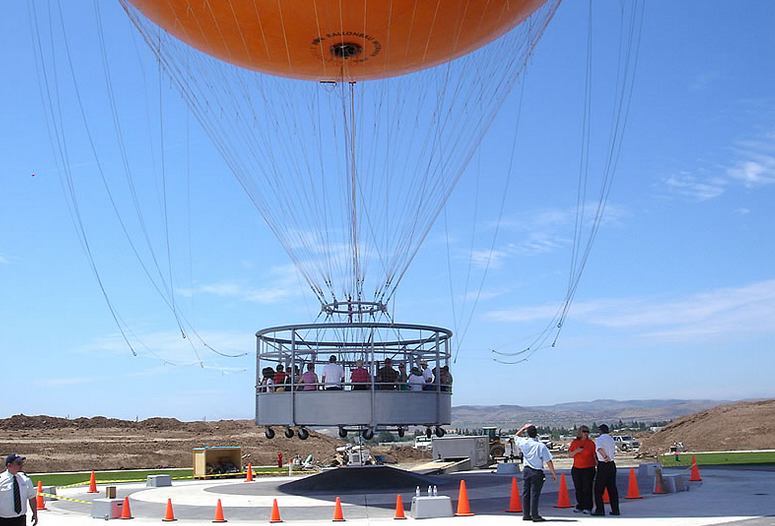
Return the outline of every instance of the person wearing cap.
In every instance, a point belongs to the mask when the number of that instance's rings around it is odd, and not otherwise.
[[[516,433],[515,442],[523,454],[523,487],[522,492],[523,520],[531,520],[535,522],[542,522],[546,520],[539,513],[539,499],[545,479],[544,464],[548,467],[553,481],[557,478],[551,454],[546,445],[538,440],[537,428],[529,423],[522,426]],[[526,432],[527,438],[521,435]]]
[[[596,446],[594,441],[589,438],[589,429],[586,425],[582,425],[578,429],[576,438],[571,443],[569,447],[569,454],[573,459],[573,464],[571,472],[575,490],[577,503],[573,512],[580,512],[586,514],[592,513],[593,503],[593,494],[596,460]]]
[[[609,434],[609,427],[605,424],[601,424],[598,428],[600,435],[596,438],[595,442],[597,462],[597,472],[595,480],[594,489],[595,510],[591,515],[600,516],[604,516],[605,512],[603,500],[603,495],[607,488],[610,501],[611,511],[611,515],[620,515],[618,491],[616,484],[616,469],[615,458],[616,450],[614,440]]]
[[[0,476],[0,525],[7,525],[26,526],[26,515],[28,506],[32,513],[32,524],[37,526],[38,520],[36,498],[37,491],[31,480],[21,471],[26,457],[13,453],[6,457],[6,470]]]

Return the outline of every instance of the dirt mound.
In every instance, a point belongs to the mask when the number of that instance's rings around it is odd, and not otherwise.
[[[751,402],[742,402],[720,406],[677,419],[652,436],[643,439],[640,452],[651,455],[666,453],[674,442],[682,442],[689,451],[718,451],[764,449],[775,449],[775,399]]]
[[[172,467],[192,467],[192,448],[206,446],[241,446],[245,463],[250,462],[257,466],[275,464],[278,452],[287,460],[298,454],[305,457],[311,453],[316,460],[325,463],[334,457],[335,449],[342,441],[313,432],[308,440],[286,439],[280,432],[274,440],[265,439],[263,428],[258,428],[252,420],[228,420],[209,422],[182,422],[173,418],[151,418],[137,422],[103,417],[67,419],[42,415],[37,416],[15,415],[9,418],[0,419],[0,454],[17,452],[28,457],[26,468],[30,473],[38,472]]]

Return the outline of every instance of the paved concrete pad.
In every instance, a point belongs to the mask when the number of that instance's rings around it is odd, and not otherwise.
[[[649,494],[646,480],[640,483],[643,500],[621,500],[622,516],[597,518],[574,513],[570,510],[552,508],[557,498],[557,483],[549,480],[542,495],[541,514],[553,522],[575,522],[594,525],[600,524],[641,525],[694,525],[729,524],[744,526],[775,526],[775,472],[761,469],[702,468],[703,483],[693,483],[689,492],[657,496]],[[226,517],[232,523],[264,524],[268,522],[272,501],[277,498],[283,519],[288,523],[299,522],[305,526],[331,523],[335,494],[318,493],[303,496],[284,494],[278,487],[291,478],[261,479],[250,484],[239,480],[177,482],[169,488],[147,488],[142,484],[118,485],[118,498],[129,495],[136,524],[158,524],[164,513],[167,497],[172,498],[176,516],[181,524],[210,524],[217,499],[221,499]],[[459,480],[465,478],[474,517],[447,519],[423,519],[428,525],[458,523],[464,526],[522,524],[521,517],[505,513],[509,496],[511,477],[479,472],[444,476],[438,492],[456,499]],[[395,524],[392,520],[396,492],[385,492],[341,495],[345,517],[350,524]],[[57,526],[84,525],[96,520],[89,517],[89,505],[76,502],[57,501],[47,504],[51,510],[41,512],[40,526]],[[60,490],[62,496],[90,500],[94,497],[84,493],[84,487]],[[620,470],[618,483],[621,495],[625,494],[627,470]],[[401,492],[407,508],[415,491],[411,490]]]

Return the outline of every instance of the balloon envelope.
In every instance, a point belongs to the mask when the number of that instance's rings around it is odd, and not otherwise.
[[[492,41],[516,26],[543,4],[545,0],[349,0],[220,0],[216,2],[192,2],[188,0],[128,0],[146,16],[167,31],[197,49],[238,66],[275,75],[308,80],[365,80],[395,76],[427,68],[464,55]]]

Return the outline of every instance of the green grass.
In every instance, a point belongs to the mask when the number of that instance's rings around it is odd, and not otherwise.
[[[677,466],[691,466],[692,455],[695,455],[699,466],[708,465],[764,464],[775,464],[775,451],[756,451],[754,452],[723,452],[687,454],[681,454],[677,457],[673,454],[660,455],[659,459],[662,465],[666,467]]]
[[[142,482],[146,480],[148,475],[159,474],[168,474],[174,479],[192,479],[192,469],[173,469],[171,470],[148,470],[114,471],[96,471],[95,476],[97,484],[103,484],[117,482]],[[29,475],[35,485],[40,480],[44,486],[64,486],[81,483],[87,486],[91,472],[70,473],[34,474]],[[287,467],[281,468],[254,468],[254,475],[261,476],[281,475],[289,473]],[[294,468],[294,473],[301,471]]]
[[[186,478],[191,479],[192,475],[192,469],[180,469],[178,470],[152,470],[95,472],[95,477],[98,484],[102,484],[110,482],[146,481],[148,475],[157,474],[167,474],[174,478]],[[71,473],[61,474],[57,473],[49,474],[39,474],[29,475],[35,485],[40,479],[44,486],[63,486],[80,483],[88,484],[91,472],[81,472],[79,473]]]

